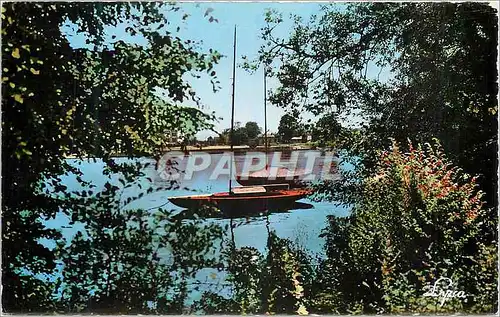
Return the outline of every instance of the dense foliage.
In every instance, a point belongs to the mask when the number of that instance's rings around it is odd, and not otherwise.
[[[232,295],[229,299],[212,292],[205,292],[201,300],[196,304],[197,308],[209,314],[222,313],[255,314],[298,314],[303,315],[308,314],[307,307],[308,299],[313,281],[314,273],[311,260],[305,251],[298,248],[289,241],[278,237],[274,232],[268,230],[267,254],[262,254],[254,248],[246,247],[236,249],[233,245],[227,248],[225,256],[227,263],[228,280],[231,284]]]
[[[277,134],[277,136],[281,142],[289,143],[293,137],[302,137],[305,132],[305,128],[297,111],[291,113],[287,113],[282,116],[279,123]]]
[[[337,296],[335,308],[345,312],[352,311],[377,313],[438,312],[495,312],[497,304],[497,278],[496,225],[492,209],[485,207],[484,193],[479,190],[476,178],[466,174],[447,160],[439,146],[422,148],[414,148],[409,144],[410,151],[405,153],[394,142],[391,150],[380,153],[375,173],[364,180],[351,215],[348,219],[331,218],[329,228],[325,231],[328,259],[322,263],[323,293],[331,292]],[[436,280],[444,276],[454,281],[453,290],[463,290],[467,296],[465,300],[456,298],[446,301],[441,308],[439,298],[422,296]]]
[[[256,122],[254,122],[250,121],[245,124],[245,128],[249,139],[254,139],[258,137],[261,134],[262,130],[258,125]]]
[[[265,43],[255,64],[246,64],[252,70],[260,63],[274,66],[272,74],[280,83],[269,99],[272,103],[294,113],[307,112],[329,119],[317,121],[316,129],[325,131],[326,140],[345,150],[357,169],[344,173],[342,182],[315,184],[318,199],[329,199],[353,206],[352,217],[332,218],[326,233],[328,258],[317,273],[316,296],[308,309],[315,312],[331,313],[488,312],[493,312],[497,306],[496,270],[497,180],[497,18],[495,9],[483,3],[407,3],[401,4],[365,3],[342,6],[326,5],[308,21],[297,15],[293,17],[293,31],[283,38],[275,36],[284,19],[277,11],[269,11],[265,17],[267,24],[262,33]],[[470,295],[467,299],[450,301],[441,307],[435,298],[424,297],[425,288],[440,277],[448,277],[457,283],[455,287]],[[365,123],[363,127],[349,131],[335,130],[335,122],[361,115]],[[412,149],[407,138],[421,144],[438,139],[443,149]],[[382,156],[378,154],[391,146],[390,138],[400,141],[402,150],[395,148]]]
[[[339,142],[343,139],[345,139],[345,135],[348,131],[339,123],[338,114],[334,112],[329,112],[331,113],[326,113],[319,118],[315,124],[313,124],[311,129],[312,141],[319,142],[320,145],[324,145],[329,142],[331,146],[339,148]]]
[[[340,5],[324,5],[319,13],[311,16],[308,22],[298,15],[293,17],[293,29],[285,39],[276,36],[285,19],[277,12],[269,11],[265,17],[267,24],[262,33],[264,45],[256,62],[274,65],[274,70],[270,74],[279,80],[279,86],[269,98],[272,103],[288,110],[296,109],[318,115],[335,112],[345,119],[354,115],[363,117],[366,123],[360,155],[373,161],[374,150],[388,146],[389,136],[404,143],[408,137],[418,142],[429,142],[434,137],[439,139],[452,160],[472,174],[478,174],[491,206],[496,205],[497,99],[497,17],[495,9],[485,3],[372,3]]]
[[[130,276],[118,278],[110,273],[114,264],[127,255],[135,267],[129,273],[142,278],[142,269],[158,270],[162,267],[141,259],[153,256],[150,232],[141,233],[144,245],[132,238],[138,234],[125,228],[126,216],[121,214],[120,196],[111,195],[134,180],[142,166],[119,164],[109,157],[118,152],[130,156],[145,154],[155,157],[161,148],[163,131],[170,129],[187,136],[209,126],[211,117],[194,108],[182,108],[182,102],[189,98],[199,102],[184,77],[189,74],[197,76],[203,71],[214,77],[213,66],[221,57],[216,51],[200,52],[196,44],[189,40],[182,40],[166,30],[165,21],[180,8],[171,4],[139,3],[3,3],[2,8],[2,296],[3,309],[8,312],[53,311],[57,305],[64,311],[78,312],[87,308],[98,300],[86,300],[90,291],[97,297],[105,296],[108,302],[134,297],[136,301],[123,308],[128,311],[143,311],[148,298],[134,296],[147,285],[145,279],[139,288]],[[81,171],[65,159],[68,155],[100,157],[106,164],[107,174],[123,173],[123,183],[116,185],[108,182],[103,189],[83,181]],[[60,229],[47,229],[42,221],[56,217],[60,212],[86,228],[68,246],[63,242]],[[105,41],[105,37],[120,23],[129,23],[125,33],[132,35],[140,34],[148,43],[143,46],[118,40]],[[63,25],[70,23],[86,35],[88,48],[75,50],[71,46],[67,37],[61,30]],[[64,271],[64,291],[60,297],[61,288],[52,277],[61,258],[67,267],[91,270],[71,275],[70,271]],[[72,173],[83,189],[73,193],[61,183],[61,174]],[[42,238],[58,242],[54,250],[40,242]],[[151,189],[139,187],[133,196],[138,199]],[[156,88],[163,88],[169,99],[159,98],[155,92]],[[118,283],[121,292],[109,292]],[[124,240],[124,249],[116,242]],[[109,257],[107,262],[99,261],[104,256]],[[104,284],[98,282],[104,277],[108,281]],[[130,220],[139,221],[137,214]],[[180,222],[175,230],[182,230]],[[87,289],[88,284],[98,289]]]
[[[319,264],[290,242],[279,238],[272,231],[268,237],[268,247],[265,255],[252,248],[231,249],[227,255],[233,294],[229,299],[210,292],[205,294],[198,307],[210,313],[362,314],[450,313],[457,312],[480,313],[494,313],[497,306],[497,276],[496,227],[491,214],[493,209],[485,207],[484,193],[478,189],[477,180],[450,163],[439,145],[414,148],[409,144],[409,152],[402,152],[395,141],[391,149],[380,153],[375,175],[362,179],[351,215],[347,217],[329,216],[329,225],[324,231],[326,258],[319,258]],[[454,283],[449,289],[447,283],[439,285],[441,290],[462,291],[466,298],[448,298],[425,296],[441,276],[451,279]]]

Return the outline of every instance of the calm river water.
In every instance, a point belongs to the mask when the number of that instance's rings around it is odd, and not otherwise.
[[[326,215],[347,215],[348,208],[339,207],[330,202],[314,202],[308,199],[303,199],[298,202],[312,204],[313,208],[290,210],[285,213],[274,213],[269,216],[270,227],[279,237],[290,239],[312,253],[322,253],[323,241],[319,236],[321,229],[326,226]],[[209,179],[214,167],[219,161],[223,154],[211,154],[211,164],[206,170],[194,172],[191,180],[184,180],[179,183],[181,189],[159,191],[148,194],[126,206],[126,208],[138,208],[152,210],[159,207],[171,210],[181,209],[167,201],[168,197],[186,195],[228,191],[228,175],[222,175],[213,181]],[[236,246],[252,246],[263,252],[267,241],[266,217],[255,217],[249,220],[234,221],[240,225],[234,230]],[[90,181],[97,186],[96,190],[102,189],[106,181],[116,182],[116,176],[107,177],[102,174],[104,163],[98,159],[81,160],[69,159],[69,163],[82,169],[84,180]],[[69,221],[62,215],[47,222],[47,226],[54,228],[63,228],[63,232],[66,237],[70,237],[82,228],[69,226]],[[153,164],[144,169],[145,176],[143,180],[137,180],[144,185],[148,184],[146,177],[153,179],[153,185],[160,186],[167,186],[168,182],[162,179]],[[79,190],[80,186],[73,175],[62,176],[62,184],[66,185],[71,190]],[[243,155],[236,154],[235,159],[238,170],[240,168]],[[142,191],[135,186],[129,189],[129,193],[132,197],[134,193]],[[340,168],[349,170],[352,166],[340,164]],[[227,219],[214,220],[222,224],[228,223]],[[152,160],[141,158],[139,162],[155,162]],[[123,158],[117,158],[117,162],[123,162],[128,160]],[[233,186],[238,186],[237,182],[233,181]],[[305,163],[299,161],[299,166]]]
[[[267,240],[267,230],[266,225],[268,219],[270,227],[279,237],[289,239],[313,255],[322,255],[324,242],[319,236],[320,232],[326,225],[327,215],[336,215],[343,216],[348,214],[348,208],[339,207],[330,202],[314,202],[308,199],[303,199],[298,202],[311,204],[313,208],[290,210],[286,212],[270,214],[268,218],[264,217],[255,217],[249,220],[235,220],[234,238],[237,247],[248,246],[254,247],[260,251],[265,252]],[[209,179],[214,167],[223,154],[211,154],[210,166],[206,170],[194,172],[192,180],[180,182],[181,188],[186,187],[190,189],[164,190],[148,194],[126,206],[126,208],[138,208],[152,210],[160,207],[171,210],[180,209],[168,201],[168,197],[193,194],[193,189],[199,193],[207,193],[227,191],[228,187],[228,176],[222,176],[213,181]],[[110,179],[102,174],[104,163],[99,159],[81,160],[71,159],[67,161],[80,168],[83,173],[83,179],[91,182],[98,187],[94,190],[102,189],[107,180],[119,185],[116,175],[112,175]],[[69,226],[69,220],[63,215],[59,215],[54,219],[46,221],[47,227],[62,229],[63,235],[70,239],[77,232],[83,229],[80,225]],[[147,184],[146,178],[152,178],[154,186],[166,186],[167,182],[160,177],[158,171],[152,163],[151,166],[144,169],[145,176],[139,182]],[[62,176],[62,183],[72,190],[77,190],[81,188],[73,175]],[[226,219],[209,219],[205,221],[214,221],[224,225],[230,222]],[[235,155],[236,165],[241,166],[243,155]],[[141,191],[136,187],[132,187],[129,192],[131,196]],[[351,169],[352,166],[340,164],[340,169]],[[153,160],[141,158],[140,162],[154,162]],[[124,158],[117,158],[117,162],[128,161]],[[42,241],[45,245],[51,245],[52,241]],[[300,166],[305,162],[299,162]]]

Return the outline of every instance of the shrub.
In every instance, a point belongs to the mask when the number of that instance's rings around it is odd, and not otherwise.
[[[350,218],[343,221],[334,217],[330,219],[330,228],[326,231],[328,258],[322,265],[322,276],[328,276],[327,282],[335,291],[336,297],[348,302],[337,302],[346,311],[389,313],[416,312],[492,312],[497,306],[496,235],[496,220],[494,210],[484,208],[483,193],[478,188],[475,177],[466,174],[447,160],[439,145],[414,148],[409,143],[409,152],[403,153],[394,141],[392,148],[381,153],[373,175],[364,179],[362,183],[363,191],[354,205]],[[423,296],[440,277],[448,277],[454,282],[453,289],[467,294],[466,298],[449,299],[440,305],[441,298]],[[342,264],[338,259],[338,254],[342,255]]]

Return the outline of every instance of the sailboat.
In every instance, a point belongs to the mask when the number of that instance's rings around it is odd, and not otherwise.
[[[305,183],[301,181],[307,174],[304,169],[297,169],[291,170],[284,166],[277,166],[273,168],[267,164],[268,143],[267,138],[267,109],[266,86],[266,68],[267,66],[264,62],[264,144],[266,159],[266,164],[264,169],[250,173],[246,175],[241,174],[236,176],[236,179],[239,184],[245,186],[251,186],[267,184],[287,184],[292,188],[300,188],[305,187]]]
[[[256,214],[268,211],[285,210],[293,206],[296,201],[305,197],[311,193],[306,189],[272,188],[276,185],[265,185],[263,186],[252,186],[234,187],[230,192],[174,197],[168,198],[172,203],[180,207],[190,209],[195,209],[210,205],[219,209],[228,216]],[[287,184],[282,185],[287,187]]]
[[[204,206],[211,205],[222,211],[225,215],[230,217],[254,214],[259,214],[265,211],[281,210],[285,210],[292,206],[296,201],[305,197],[310,194],[310,191],[305,189],[290,189],[289,184],[268,184],[260,186],[250,186],[232,187],[232,177],[229,177],[229,187],[227,192],[208,194],[184,196],[172,197],[168,198],[170,202],[177,206],[190,209],[199,208]],[[236,51],[236,28],[235,26],[234,35],[233,77],[232,90],[232,109],[230,137],[231,141],[231,152],[234,153],[233,148],[235,85]],[[230,168],[230,175],[233,175],[232,164],[229,164]]]

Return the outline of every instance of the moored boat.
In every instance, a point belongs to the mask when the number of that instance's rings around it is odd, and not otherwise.
[[[225,216],[235,216],[256,214],[268,211],[286,210],[298,200],[304,198],[311,192],[306,189],[289,189],[287,184],[281,184],[281,189],[276,187],[276,185],[259,186],[239,187],[233,188],[231,192],[224,192],[208,194],[174,197],[168,198],[170,202],[177,206],[188,209],[196,209],[205,206],[213,206],[220,210]]]

